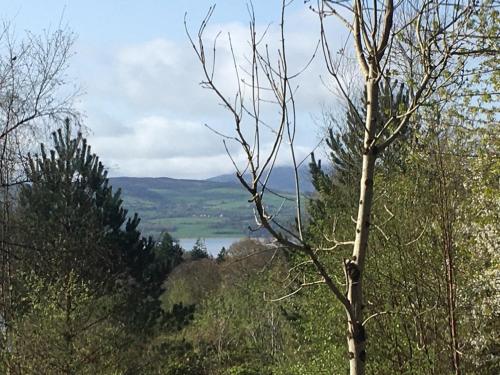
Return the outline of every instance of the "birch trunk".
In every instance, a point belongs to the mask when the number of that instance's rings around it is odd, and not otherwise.
[[[377,155],[376,150],[372,143],[375,136],[379,101],[379,87],[375,72],[370,68],[370,74],[366,84],[367,105],[364,142],[364,147],[360,185],[360,191],[355,240],[352,257],[345,265],[348,282],[348,299],[352,307],[351,312],[348,316],[348,345],[349,353],[350,375],[364,375],[366,356],[366,335],[363,323],[363,294],[362,285],[364,266],[367,251],[370,226],[370,217],[372,206],[375,163]]]

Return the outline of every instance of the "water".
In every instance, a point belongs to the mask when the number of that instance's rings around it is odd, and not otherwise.
[[[213,256],[217,256],[217,255],[223,246],[227,249],[234,243],[242,239],[244,237],[222,237],[218,238],[202,238],[207,248],[208,253]],[[182,248],[188,251],[192,249],[197,239],[198,238],[180,238],[179,242]]]

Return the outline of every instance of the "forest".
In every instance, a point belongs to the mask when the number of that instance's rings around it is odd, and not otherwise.
[[[43,374],[287,375],[344,374],[487,375],[500,374],[500,119],[498,110],[500,86],[500,3],[496,0],[351,0],[304,1],[303,7],[317,16],[318,41],[314,54],[304,60],[304,71],[317,58],[323,70],[316,74],[330,80],[335,107],[326,107],[320,117],[321,141],[304,162],[298,155],[296,132],[301,125],[298,77],[303,71],[291,71],[288,51],[294,41],[287,38],[289,0],[275,1],[280,16],[276,35],[260,28],[251,2],[248,7],[247,42],[238,52],[230,34],[206,35],[216,9],[213,5],[184,20],[187,42],[204,78],[200,85],[221,104],[233,133],[214,128],[241,188],[242,209],[248,209],[255,217],[248,230],[266,233],[266,240],[243,239],[212,257],[200,239],[192,249],[183,249],[167,228],[155,227],[156,238],[141,233],[141,212],[131,212],[119,188],[111,185],[107,164],[94,152],[88,140],[89,127],[76,102],[79,94],[65,76],[77,43],[68,27],[45,33],[19,32],[9,23],[2,23],[0,44],[0,373],[8,375]],[[295,172],[295,192],[282,194],[267,185],[282,154],[286,153]],[[333,49],[335,34],[332,23],[344,28],[349,36],[343,48]],[[308,166],[314,192],[301,191],[304,164]],[[228,53],[232,62],[220,76],[219,54]],[[280,214],[280,202],[286,202],[286,220]],[[191,209],[206,203],[199,194]],[[154,206],[143,209],[153,216]]]

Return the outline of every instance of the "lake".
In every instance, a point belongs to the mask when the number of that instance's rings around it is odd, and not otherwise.
[[[213,256],[217,256],[217,255],[223,246],[227,249],[234,243],[244,238],[245,237],[222,237],[218,238],[201,238],[205,243],[208,252]],[[197,239],[198,238],[182,238],[178,240],[182,248],[188,251],[192,249]]]

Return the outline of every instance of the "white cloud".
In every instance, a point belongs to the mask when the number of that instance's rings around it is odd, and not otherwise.
[[[149,157],[136,156],[138,157],[129,157],[125,153],[121,154],[117,154],[107,158],[106,164],[111,176],[150,177],[155,177],[174,176],[177,178],[198,179],[207,178],[222,174],[235,173],[236,171],[226,152],[204,156],[200,155],[169,156]],[[231,155],[237,166],[243,170],[246,164],[246,157],[242,151],[234,148]],[[276,165],[290,165],[291,161],[290,154],[286,152],[281,152],[276,161]],[[297,147],[296,150],[297,161],[299,162],[308,157],[310,151],[308,147]],[[269,151],[271,146],[268,143],[264,148],[265,152]]]
[[[221,139],[203,126],[205,122],[222,133],[234,135],[234,126],[230,114],[221,107],[212,92],[203,89],[198,85],[202,78],[201,66],[187,40],[179,42],[160,37],[142,43],[120,47],[102,54],[106,63],[101,62],[94,70],[89,68],[82,70],[87,76],[88,99],[83,100],[89,114],[89,127],[94,130],[90,140],[94,149],[105,163],[112,168],[112,175],[189,177],[206,177],[231,171],[232,167],[223,147]],[[333,105],[332,93],[321,83],[320,73],[325,71],[319,52],[316,58],[302,75],[293,82],[294,87],[299,87],[296,94],[297,112],[299,120],[296,143],[302,158],[309,153],[318,139],[309,114],[319,114],[323,105]],[[229,31],[243,77],[248,53],[248,27],[241,23],[210,26],[207,30],[207,46],[211,46],[219,30],[224,30],[218,44],[215,77],[225,95],[234,99],[237,83],[227,37]],[[307,10],[289,16],[286,37],[290,73],[301,71],[314,52],[318,37],[316,16]],[[270,25],[266,38],[273,61],[277,61],[277,52],[280,37],[277,25]],[[269,124],[275,123],[280,114],[271,106],[263,106],[263,115]],[[263,132],[262,144],[268,144],[274,134]],[[286,157],[280,154],[279,163],[287,163]],[[244,162],[243,156],[239,155],[236,159]],[[266,25],[260,25],[259,30],[264,30]],[[89,56],[97,57],[94,50]]]
[[[222,143],[218,136],[201,124],[184,121],[177,121],[158,116],[149,116],[141,119],[124,128],[128,131],[103,136],[91,137],[92,143],[100,152],[111,158],[118,158],[122,159],[131,158],[151,159],[160,158],[195,156],[204,157],[219,154]]]
[[[219,174],[232,172],[226,155],[221,154],[207,157],[180,157],[164,158],[144,159],[139,157],[130,159],[109,159],[107,166],[111,176],[150,177],[169,177],[193,179],[199,179],[211,177]]]

